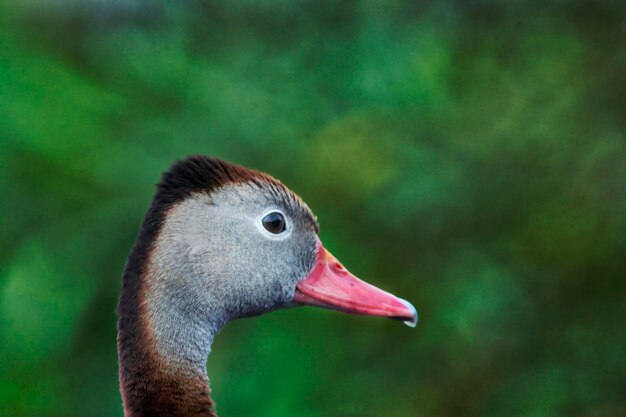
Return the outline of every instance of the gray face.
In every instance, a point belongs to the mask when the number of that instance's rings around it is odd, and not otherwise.
[[[295,197],[270,184],[259,186],[254,184],[244,183],[227,185],[208,195],[199,193],[188,197],[169,211],[151,257],[147,294],[150,314],[157,338],[173,343],[188,332],[185,327],[202,337],[209,338],[228,321],[237,318],[261,314],[290,303],[293,299],[297,282],[307,276],[314,264],[316,244],[315,224],[308,208]],[[282,213],[286,221],[286,230],[278,234],[271,233],[263,227],[262,220],[267,214],[276,211]]]

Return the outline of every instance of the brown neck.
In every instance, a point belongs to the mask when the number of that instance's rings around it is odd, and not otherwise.
[[[147,312],[145,278],[148,273],[148,265],[155,238],[161,228],[164,209],[156,199],[146,218],[134,247],[128,259],[123,278],[123,283],[118,306],[118,353],[120,384],[124,405],[124,413],[126,417],[164,417],[168,416],[189,417],[217,417],[210,394],[204,363],[178,362],[174,366],[158,352],[156,339]]]
[[[132,292],[126,281],[119,306],[120,316],[118,324],[118,350],[120,369],[120,383],[124,406],[125,417],[164,417],[168,416],[189,417],[217,417],[210,395],[208,380],[204,369],[198,369],[190,364],[186,366],[179,363],[174,367],[168,364],[167,360],[159,355],[153,333],[150,327],[145,313],[142,307],[146,305],[141,302],[141,291]]]

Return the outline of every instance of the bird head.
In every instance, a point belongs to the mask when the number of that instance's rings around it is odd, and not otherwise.
[[[234,319],[262,314],[278,308],[305,305],[335,309],[348,313],[395,318],[414,326],[417,321],[417,313],[411,304],[355,277],[324,247],[318,235],[319,228],[315,215],[297,195],[271,176],[219,160],[205,157],[193,157],[175,164],[164,176],[158,187],[152,210],[162,213],[156,227],[160,230],[151,249],[149,268],[154,270],[148,288],[150,293],[167,296],[167,301],[152,308],[178,308],[195,320],[202,320],[202,316],[220,317],[218,327]]]

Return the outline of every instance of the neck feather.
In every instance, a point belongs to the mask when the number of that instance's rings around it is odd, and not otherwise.
[[[174,272],[158,264],[159,250],[156,243],[162,225],[161,212],[154,213],[154,205],[148,215],[126,265],[118,308],[118,353],[121,391],[124,403],[125,417],[164,417],[168,416],[189,417],[216,417],[205,368],[213,337],[223,323],[211,318],[212,312],[208,308],[200,314],[195,310],[205,306],[193,306],[188,299],[178,298],[182,295],[163,286],[163,282],[172,282],[177,278],[170,275],[183,274],[187,271]]]
[[[194,332],[193,325],[179,323],[176,327],[166,323],[173,323],[177,316],[168,319],[162,328],[151,319],[150,306],[146,301],[146,286],[140,285],[134,288],[125,284],[119,306],[120,316],[118,327],[118,350],[120,369],[120,382],[126,417],[163,417],[167,416],[192,417],[217,417],[211,397],[205,365],[213,334],[203,335],[206,331]],[[197,338],[189,340],[184,339],[193,333],[206,338],[199,346]],[[178,352],[174,349],[178,346],[188,346]],[[187,332],[180,332],[180,328],[185,328]]]

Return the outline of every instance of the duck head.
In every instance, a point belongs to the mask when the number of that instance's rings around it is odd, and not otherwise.
[[[186,313],[195,313],[219,327],[234,319],[262,314],[281,307],[307,305],[334,309],[348,313],[387,317],[402,320],[414,327],[417,320],[416,311],[410,303],[365,282],[352,275],[323,245],[318,236],[319,227],[315,216],[302,200],[277,180],[265,174],[221,161],[202,157],[193,157],[175,165],[164,177],[158,191],[175,199],[166,207],[161,230],[153,248],[151,265],[157,273],[151,276],[148,295],[153,300],[162,300],[155,307],[157,313],[165,309],[184,307]]]

